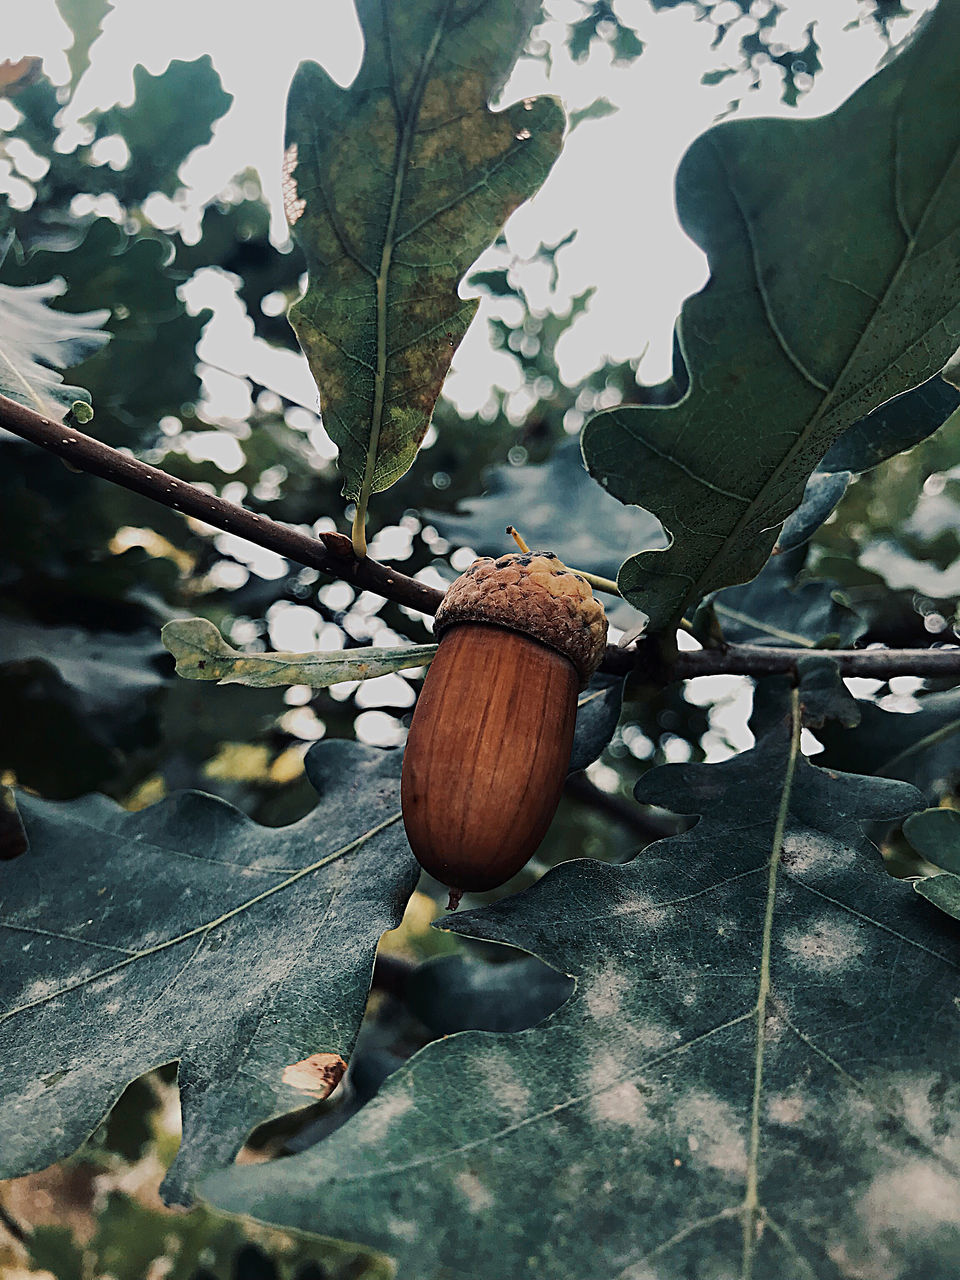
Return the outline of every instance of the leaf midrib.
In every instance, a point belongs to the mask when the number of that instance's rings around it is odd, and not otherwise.
[[[375,280],[377,317],[376,360],[370,437],[355,519],[355,548],[359,553],[358,536],[365,552],[365,518],[377,463],[383,416],[387,369],[387,289],[394,245],[394,238],[405,181],[406,168],[425,87],[441,39],[444,33],[453,0],[447,0],[421,63],[406,113],[403,118],[395,153],[392,193],[379,266]],[[389,30],[389,17],[384,9],[384,28]],[[390,76],[393,82],[393,70],[391,65]]]
[[[755,1010],[756,1026],[753,1091],[751,1105],[746,1188],[742,1208],[742,1245],[741,1280],[752,1280],[760,1208],[759,1195],[759,1155],[761,1138],[760,1109],[762,1101],[766,1006],[770,990],[772,939],[778,873],[799,753],[800,740],[799,690],[794,687],[791,697],[791,729],[790,746],[772,841],[761,948],[760,972]]]
[[[19,368],[7,354],[5,348],[0,344],[0,359],[10,371],[13,379],[23,388],[24,392],[40,413],[47,413],[47,407],[42,397],[35,391],[33,386],[30,382],[21,372]]]

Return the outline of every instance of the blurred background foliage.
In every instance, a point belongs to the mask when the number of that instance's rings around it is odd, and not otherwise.
[[[224,797],[267,825],[291,822],[314,804],[301,762],[309,743],[326,734],[393,748],[402,742],[419,682],[414,672],[321,691],[220,688],[177,681],[157,633],[167,619],[202,614],[244,650],[333,648],[429,639],[425,617],[317,574],[68,467],[0,432],[0,778],[60,800],[98,789],[137,809],[180,787],[197,787]],[[61,0],[75,34],[72,87],[37,79],[14,97],[15,122],[0,135],[0,161],[17,194],[0,205],[0,283],[14,287],[64,280],[59,310],[109,309],[111,341],[70,375],[93,394],[97,437],[268,517],[315,531],[349,527],[333,451],[317,413],[280,379],[218,368],[202,358],[202,337],[215,312],[194,302],[197,281],[241,311],[255,338],[295,360],[297,347],[284,313],[301,288],[303,264],[295,245],[270,240],[270,214],[253,171],[242,173],[203,211],[198,234],[150,218],[155,192],[183,203],[179,169],[231,105],[210,58],[171,63],[159,76],[137,68],[134,104],[91,115],[80,140],[64,146],[59,121],[109,7],[104,0]],[[589,413],[623,402],[665,403],[682,392],[683,370],[658,388],[637,383],[636,362],[605,364],[571,387],[558,374],[554,349],[589,304],[589,289],[564,308],[531,305],[528,280],[557,288],[557,259],[576,232],[520,261],[498,240],[469,283],[500,304],[488,336],[519,372],[512,391],[494,387],[479,414],[466,418],[442,398],[420,460],[372,509],[371,554],[439,586],[481,554],[506,550],[505,523],[583,568],[612,576],[627,550],[663,544],[657,520],[610,498],[584,474],[575,438]],[[381,1261],[340,1247],[244,1228],[199,1209],[183,1217],[161,1209],[155,1185],[178,1140],[173,1066],[133,1084],[77,1159],[1,1190],[0,1263],[10,1275],[44,1272],[60,1277],[371,1279],[387,1274]],[[752,588],[723,594],[752,639],[801,624],[811,644],[831,633],[898,646],[919,646],[960,636],[960,419],[955,415],[930,439],[858,478],[811,542],[778,559]],[[282,1155],[322,1138],[368,1100],[391,1070],[430,1039],[463,1028],[530,1026],[566,998],[570,982],[529,957],[431,932],[442,891],[425,879],[400,930],[384,939],[367,1018],[347,1080],[332,1098],[253,1134],[244,1159]],[[657,691],[628,682],[620,726],[600,759],[572,778],[541,852],[507,892],[571,856],[626,860],[677,821],[634,805],[631,788],[644,771],[662,761],[719,760],[749,745],[750,681],[716,676]],[[839,768],[887,771],[923,786],[931,803],[958,804],[960,703],[952,692],[906,675],[890,681],[850,681],[866,712],[858,730],[824,729],[825,759]],[[655,10],[691,4],[733,66],[704,70],[748,90],[763,59],[781,69],[784,102],[793,106],[821,68],[813,27],[798,50],[778,43],[779,3],[650,0]],[[601,41],[621,63],[640,58],[645,48],[614,3],[570,0],[566,44],[575,61]],[[859,19],[882,28],[908,12],[898,3],[870,0]],[[622,604],[610,616],[626,632],[639,618]],[[531,55],[552,56],[535,34]]]

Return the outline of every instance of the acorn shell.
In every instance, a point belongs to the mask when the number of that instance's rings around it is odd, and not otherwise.
[[[410,844],[420,864],[442,883],[455,890],[482,891],[501,885],[519,871],[540,843],[554,815],[567,772],[574,733],[579,679],[574,666],[562,655],[526,635],[487,624],[466,623],[447,630],[430,667],[416,707],[404,755],[401,790],[403,818]]]
[[[603,657],[607,621],[587,582],[549,553],[524,553],[476,561],[449,589],[437,613],[438,651],[429,669],[413,717],[404,756],[401,791],[404,822],[411,847],[423,867],[452,890],[452,902],[462,890],[481,891],[496,887],[515,875],[538,847],[555,813],[568,769],[576,719],[577,695]]]

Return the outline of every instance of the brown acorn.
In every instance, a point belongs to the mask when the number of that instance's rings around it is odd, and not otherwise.
[[[578,695],[600,663],[606,642],[607,620],[587,581],[549,552],[526,553],[479,559],[450,586],[437,612],[434,630],[441,640],[417,702],[404,755],[401,792],[404,823],[412,849],[423,868],[451,890],[451,908],[463,892],[488,890],[504,883],[522,867],[541,842],[559,802],[572,748]]]

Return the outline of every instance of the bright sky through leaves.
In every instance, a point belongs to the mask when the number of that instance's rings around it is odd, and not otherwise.
[[[700,86],[700,76],[726,62],[725,50],[710,51],[714,27],[693,21],[692,5],[654,14],[647,0],[619,0],[617,12],[648,45],[638,62],[611,69],[605,47],[578,67],[556,46],[551,80],[540,62],[521,63],[505,91],[504,101],[552,91],[574,112],[603,94],[621,108],[612,117],[584,122],[567,140],[564,154],[541,194],[512,218],[506,231],[510,250],[522,259],[580,226],[577,241],[560,254],[559,304],[591,283],[598,287],[590,308],[557,350],[561,371],[572,381],[609,356],[619,360],[644,355],[640,376],[653,383],[669,373],[672,324],[683,298],[704,283],[703,258],[678,227],[673,210],[672,174],[686,146],[740,95],[740,115],[781,114],[779,72],[771,67],[758,92],[747,92],[744,80],[731,77],[711,89]],[[171,58],[191,59],[209,52],[236,104],[213,140],[184,167],[184,176],[197,202],[211,198],[248,164],[258,168],[275,213],[276,234],[285,234],[279,197],[284,102],[287,86],[300,58],[315,58],[340,83],[349,84],[361,60],[361,39],[351,0],[276,0],[264,10],[246,6],[241,25],[231,0],[168,0],[161,22],[151,0],[115,0],[70,117],[131,97],[133,65],[139,61],[159,73]],[[805,115],[829,111],[873,71],[886,46],[869,25],[848,33],[843,28],[863,12],[856,0],[805,0],[779,19],[785,41],[815,19],[825,68],[798,110]],[[43,54],[47,73],[59,83],[70,78],[64,48],[71,38],[52,0],[33,0],[4,14],[3,55]],[[457,356],[446,390],[468,412],[483,405],[491,381],[520,386],[511,358],[489,352],[484,317],[492,312],[486,302]],[[237,344],[254,347],[237,310],[220,318],[207,339],[205,358],[240,371],[250,366]],[[564,22],[581,15],[575,0],[552,0],[548,7],[557,19],[546,32],[559,46]],[[534,305],[547,304],[546,282],[535,275],[524,281]],[[902,36],[906,23],[894,24],[894,36]]]

